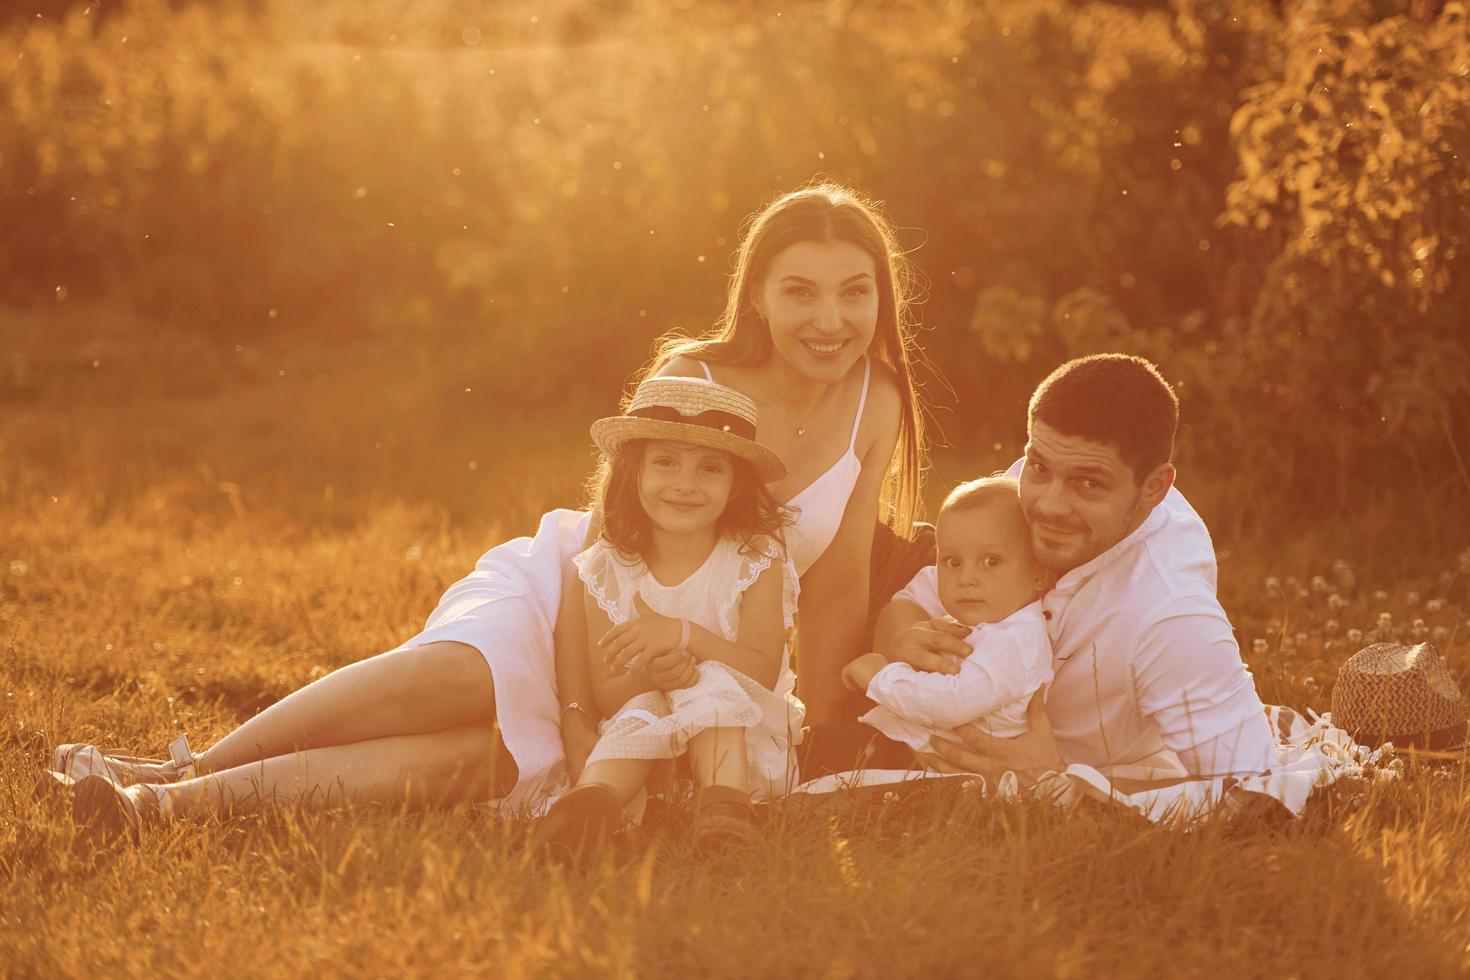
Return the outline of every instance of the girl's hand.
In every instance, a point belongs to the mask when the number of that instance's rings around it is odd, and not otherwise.
[[[643,600],[640,593],[634,593],[634,603],[637,617],[612,628],[597,643],[603,649],[605,662],[614,674],[629,671],[644,654],[653,657],[675,648],[680,639],[681,629],[679,620],[657,614]]]
[[[676,648],[649,658],[646,667],[647,676],[651,685],[659,691],[667,692],[689,687],[694,683],[697,675],[697,662],[693,654],[686,650]]]

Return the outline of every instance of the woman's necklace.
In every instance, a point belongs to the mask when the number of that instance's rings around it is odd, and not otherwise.
[[[823,401],[826,397],[828,391],[824,391],[813,405],[807,412],[805,421],[797,425],[795,430],[797,438],[805,436],[820,408]]]
[[[835,385],[828,384],[824,387],[810,407],[805,413],[805,418],[794,426],[796,437],[800,438],[805,436],[811,427],[823,404],[831,393]],[[790,403],[778,398],[770,397],[767,402],[789,409]]]

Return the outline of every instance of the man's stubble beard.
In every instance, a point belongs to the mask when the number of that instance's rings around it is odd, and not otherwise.
[[[1141,524],[1147,513],[1140,513],[1143,494],[1141,487],[1128,509],[1129,516],[1115,530],[1109,529],[1110,540],[1100,546],[1094,544],[1089,527],[1087,539],[1079,544],[1076,555],[1052,556],[1041,548],[1036,532],[1032,531],[1032,546],[1039,565],[1054,581],[1072,570],[1093,560],[1119,543]]]

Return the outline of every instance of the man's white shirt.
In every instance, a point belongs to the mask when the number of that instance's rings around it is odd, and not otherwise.
[[[1041,601],[1052,645],[1054,677],[1045,703],[1063,761],[1101,768],[1142,765],[1155,770],[1181,766],[1188,773],[1207,777],[1265,772],[1277,763],[1275,742],[1249,671],[1242,662],[1233,630],[1216,596],[1217,570],[1212,542],[1203,522],[1177,489],[1172,489],[1137,529],[1103,554],[1065,574]],[[929,608],[938,603],[937,568],[924,568],[894,599]]]

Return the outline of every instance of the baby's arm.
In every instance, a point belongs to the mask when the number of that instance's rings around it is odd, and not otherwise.
[[[961,663],[959,673],[953,675],[915,670],[905,663],[891,663],[879,670],[867,685],[867,694],[873,701],[903,717],[939,728],[949,729],[978,719],[1032,693],[1022,650],[1011,638],[1000,635],[985,638],[975,651]]]
[[[889,663],[881,653],[872,652],[860,656],[851,661],[843,670],[841,675],[845,686],[854,691],[865,692],[873,679]]]

